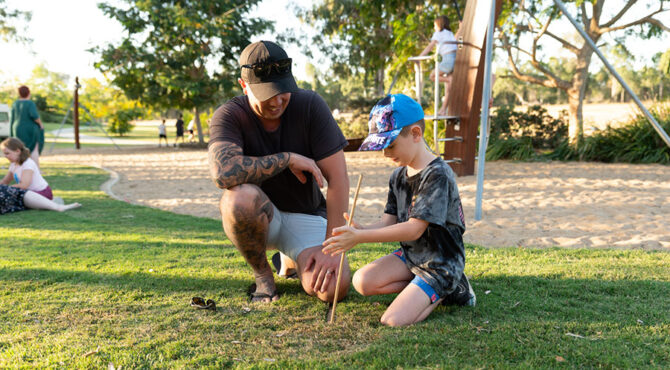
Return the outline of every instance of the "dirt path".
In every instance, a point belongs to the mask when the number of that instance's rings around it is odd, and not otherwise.
[[[491,247],[508,246],[614,248],[653,249],[670,251],[670,166],[588,163],[518,163],[498,161],[487,163],[485,178],[483,221],[474,221],[476,178],[472,176],[457,179],[466,215],[467,229],[465,236],[467,242]],[[220,219],[217,206],[221,191],[214,186],[208,178],[206,150],[188,150],[168,148],[102,149],[91,148],[77,153],[67,151],[45,156],[44,161],[86,164],[107,168],[117,172],[120,178],[112,189],[115,194],[130,202],[158,208],[177,213]],[[353,191],[359,172],[365,173],[356,213],[358,222],[373,222],[384,209],[389,175],[394,167],[377,153],[345,153]]]

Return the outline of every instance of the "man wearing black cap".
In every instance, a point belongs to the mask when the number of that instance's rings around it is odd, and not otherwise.
[[[251,301],[271,302],[278,299],[273,273],[266,258],[266,249],[278,249],[281,253],[281,273],[287,275],[294,270],[307,293],[328,302],[333,300],[339,257],[327,256],[321,252],[321,244],[334,228],[346,224],[343,215],[348,206],[349,184],[343,150],[347,143],[324,100],[316,92],[299,89],[291,72],[291,60],[283,49],[273,42],[261,41],[246,46],[240,57],[241,75],[238,81],[245,95],[233,98],[217,109],[212,118],[210,129],[209,156],[210,172],[213,180],[219,188],[225,189],[220,204],[224,231],[253,269],[256,284],[250,288]],[[349,288],[350,270],[347,262],[344,267],[338,297],[344,297]],[[323,196],[320,189],[327,181],[327,198]]]

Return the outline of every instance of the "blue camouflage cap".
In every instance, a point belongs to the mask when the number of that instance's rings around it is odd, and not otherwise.
[[[369,134],[360,147],[358,151],[377,151],[385,149],[396,139],[403,127],[409,126],[424,118],[424,113],[422,108],[418,102],[403,94],[392,94],[385,97],[378,102],[371,110],[368,123],[369,129]]]

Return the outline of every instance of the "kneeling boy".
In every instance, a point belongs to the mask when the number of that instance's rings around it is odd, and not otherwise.
[[[376,260],[357,271],[353,278],[353,285],[360,294],[367,296],[371,295],[400,293],[382,316],[381,323],[391,326],[403,326],[422,321],[441,303],[465,306],[475,306],[476,297],[464,273],[465,254],[462,236],[465,229],[465,225],[460,198],[453,172],[447,164],[429,151],[423,140],[424,116],[421,105],[401,93],[384,97],[372,109],[369,120],[370,133],[359,150],[383,150],[384,156],[389,158],[400,167],[391,174],[387,203],[380,222],[365,226],[352,223],[352,227],[344,226],[333,230],[333,236],[324,242],[323,252],[333,255],[345,252],[360,243],[379,242],[400,242],[401,248],[390,254]]]

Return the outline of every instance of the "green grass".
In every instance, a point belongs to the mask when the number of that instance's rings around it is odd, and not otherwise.
[[[383,327],[377,321],[394,296],[362,297],[353,291],[337,307],[338,321],[334,326],[325,324],[326,305],[304,295],[297,281],[277,280],[282,299],[269,305],[247,303],[245,292],[253,277],[237,251],[223,235],[218,221],[174,214],[111,200],[97,189],[108,176],[97,169],[45,163],[42,168],[57,196],[84,204],[82,209],[61,213],[30,210],[0,217],[0,367],[106,368],[111,363],[118,368],[188,367],[356,368],[435,367],[458,368],[560,367],[663,368],[670,366],[670,253],[664,252],[567,249],[486,248],[468,245],[466,270],[479,297],[475,308],[440,307],[424,322],[405,329]],[[353,250],[349,256],[354,270],[395,248],[392,244],[369,244]],[[187,304],[194,295],[215,299],[219,311],[195,311]]]

